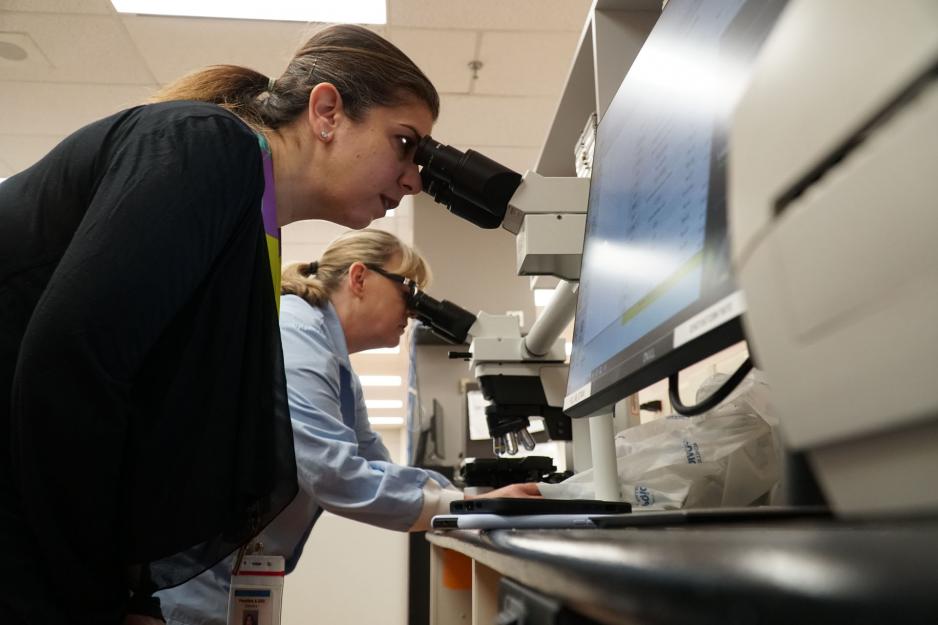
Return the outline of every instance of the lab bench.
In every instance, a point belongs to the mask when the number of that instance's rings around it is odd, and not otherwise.
[[[858,523],[817,519],[783,522],[602,529],[537,530],[457,530],[428,532],[427,539],[431,544],[430,622],[436,625],[466,624],[533,625],[574,625],[599,623],[611,625],[735,624],[938,624],[938,519],[902,522]]]

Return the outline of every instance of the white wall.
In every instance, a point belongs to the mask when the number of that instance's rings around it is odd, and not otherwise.
[[[297,567],[285,580],[283,620],[284,625],[340,625],[356,623],[382,625],[405,625],[407,610],[407,534],[385,530],[324,513],[313,530]],[[400,461],[402,437],[400,429],[379,431],[394,460]]]
[[[746,342],[739,342],[681,371],[679,386],[681,400],[686,405],[697,404],[696,394],[703,382],[713,374],[720,373],[729,375],[733,373],[749,355]],[[639,392],[639,401],[643,403],[654,400],[662,400],[663,412],[655,414],[642,412],[642,422],[672,414],[668,391],[668,380],[664,379]]]
[[[534,319],[534,305],[533,294],[528,287],[528,279],[516,275],[515,236],[502,229],[484,230],[452,214],[424,193],[414,199],[413,243],[430,263],[434,277],[428,291],[435,299],[447,299],[475,313],[481,310],[492,313],[502,313],[508,310],[520,310],[524,312],[525,326],[529,328]]]

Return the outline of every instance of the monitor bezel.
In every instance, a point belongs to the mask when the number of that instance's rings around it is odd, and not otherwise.
[[[713,329],[658,358],[647,365],[637,370],[631,375],[617,380],[599,389],[591,389],[588,396],[564,409],[564,413],[571,418],[583,418],[611,408],[613,404],[698,362],[746,339],[742,321],[742,315],[738,315]],[[590,385],[596,384],[597,380],[591,380]]]

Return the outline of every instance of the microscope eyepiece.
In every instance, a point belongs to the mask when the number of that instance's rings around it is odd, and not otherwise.
[[[418,290],[409,297],[408,306],[413,313],[415,318],[428,326],[433,333],[455,344],[464,343],[471,327],[476,321],[476,315],[446,300],[439,301]]]
[[[443,204],[453,213],[483,228],[491,229],[499,226],[504,218],[508,203],[522,181],[521,175],[473,150],[462,151],[435,141],[430,135],[424,135],[418,144],[413,161],[421,167],[421,176],[424,190],[439,203]]]

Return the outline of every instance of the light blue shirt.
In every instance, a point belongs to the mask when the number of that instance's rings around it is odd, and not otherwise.
[[[265,528],[258,538],[265,554],[285,556],[287,573],[294,569],[313,525],[323,509],[348,518],[389,529],[405,531],[413,526],[424,506],[424,487],[431,478],[444,489],[451,484],[438,473],[392,463],[387,449],[370,426],[358,377],[352,370],[344,334],[335,310],[330,303],[314,308],[299,296],[287,295],[281,299],[280,322],[290,413],[292,419],[299,491],[292,503]],[[181,586],[158,593],[166,621],[182,625],[225,624],[229,583],[235,555],[233,554],[214,567]]]

